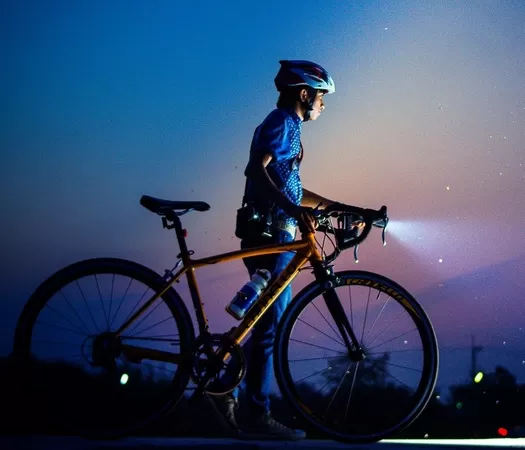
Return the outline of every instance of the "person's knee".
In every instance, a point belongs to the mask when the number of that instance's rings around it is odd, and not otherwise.
[[[255,326],[252,331],[250,349],[261,348],[272,346],[275,339],[276,329],[273,323],[268,326],[256,328]]]

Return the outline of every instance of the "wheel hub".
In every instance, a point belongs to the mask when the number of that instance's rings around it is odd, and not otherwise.
[[[349,357],[352,362],[360,362],[366,359],[366,356],[365,351],[361,348],[360,348],[356,350],[349,350]]]
[[[91,356],[88,360],[93,366],[106,368],[107,369],[112,369],[116,368],[116,359],[121,353],[121,345],[120,340],[114,333],[106,332],[93,337]]]

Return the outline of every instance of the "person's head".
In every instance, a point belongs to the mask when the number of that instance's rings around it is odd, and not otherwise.
[[[304,121],[317,119],[324,108],[324,95],[335,91],[335,85],[333,80],[326,70],[317,64],[309,61],[299,60],[280,60],[281,67],[274,80],[276,87],[280,94],[277,104],[278,108],[289,108],[298,109]]]

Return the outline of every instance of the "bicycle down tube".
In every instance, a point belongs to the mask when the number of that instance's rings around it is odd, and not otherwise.
[[[208,330],[208,324],[194,271],[205,266],[245,258],[291,251],[295,250],[296,254],[284,270],[268,287],[238,326],[230,331],[229,338],[238,345],[250,331],[254,325],[295,277],[307,261],[321,262],[322,258],[316,246],[315,234],[310,234],[298,241],[287,243],[271,244],[254,248],[238,250],[217,255],[198,259],[191,259],[189,254],[182,255],[183,267],[169,280],[161,291],[155,294],[149,299],[115,332],[118,337],[128,328],[160,297],[176,282],[185,274],[187,275],[189,288],[201,333]],[[145,358],[160,361],[176,363],[182,361],[183,355],[157,350],[122,344],[122,353],[132,361],[139,361]]]

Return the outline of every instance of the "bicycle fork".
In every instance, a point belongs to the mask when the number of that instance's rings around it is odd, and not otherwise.
[[[322,295],[328,310],[332,317],[343,340],[348,351],[348,356],[352,362],[359,362],[364,360],[366,356],[350,323],[339,298],[334,288],[334,282],[335,276],[332,267],[328,268],[321,268],[322,272],[318,274],[318,279],[322,280],[323,285],[326,289]]]

